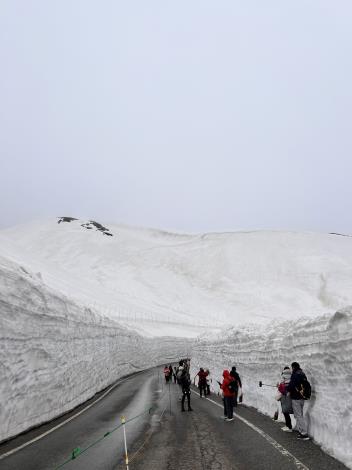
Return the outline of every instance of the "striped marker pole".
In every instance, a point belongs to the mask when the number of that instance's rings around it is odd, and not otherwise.
[[[123,426],[124,439],[125,455],[126,470],[129,470],[128,450],[127,449],[126,431],[126,420],[124,416],[121,417],[121,422]]]

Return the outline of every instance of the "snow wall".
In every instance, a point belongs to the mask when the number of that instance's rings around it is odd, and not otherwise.
[[[223,370],[235,364],[243,382],[244,403],[254,407],[263,413],[273,416],[278,403],[275,399],[276,389],[268,387],[259,388],[259,381],[274,386],[279,380],[283,367],[295,361],[299,362],[311,383],[313,391],[311,400],[305,403],[305,414],[309,429],[309,434],[329,453],[352,468],[352,401],[351,397],[352,377],[352,308],[348,308],[331,315],[326,315],[311,319],[303,319],[274,324],[266,328],[250,328],[232,329],[217,338],[198,341],[192,353],[192,366],[194,375],[199,367],[209,367],[214,381],[221,378]],[[281,421],[284,418],[280,412]]]
[[[179,338],[160,337],[157,341],[144,338],[108,319],[103,319],[89,309],[83,309],[60,294],[47,288],[36,275],[27,272],[19,266],[0,257],[0,441],[10,438],[29,428],[52,419],[82,403],[124,375],[156,365],[188,356],[190,342]]]

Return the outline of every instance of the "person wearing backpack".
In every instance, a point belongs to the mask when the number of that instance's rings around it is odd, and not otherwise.
[[[224,411],[225,421],[234,421],[233,414],[233,410],[235,391],[237,386],[236,382],[228,370],[223,370],[223,381],[220,385],[223,392],[224,404]]]
[[[303,410],[304,412],[304,404],[305,400],[310,398],[310,385],[308,381],[306,376],[300,367],[298,362],[291,363],[292,373],[290,381],[287,387],[288,396],[290,396],[292,400],[292,405],[293,413],[297,423],[297,428],[299,432],[298,439],[303,440],[309,440],[306,423],[304,417]]]
[[[203,370],[205,369],[201,368],[200,368],[199,372],[196,374],[196,378],[198,375],[198,386],[200,394],[200,398],[202,398],[202,391],[203,393],[205,398],[206,394],[207,388],[207,379],[208,373]]]
[[[190,401],[191,389],[190,390],[191,383],[190,376],[186,369],[183,369],[180,378],[180,383],[182,390],[181,411],[185,413],[185,407],[184,409],[185,402],[186,397],[187,399],[188,407],[188,411],[194,411],[191,407]]]
[[[233,366],[230,372],[230,374],[234,379],[236,383],[236,388],[234,397],[233,401],[234,403],[234,407],[237,407],[237,405],[239,386],[242,390],[242,385],[240,377],[237,371],[235,366]]]

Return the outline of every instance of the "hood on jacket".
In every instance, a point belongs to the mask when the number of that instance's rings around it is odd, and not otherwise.
[[[223,377],[226,378],[230,376],[230,372],[228,370],[224,370],[223,373]]]
[[[291,370],[287,369],[284,370],[283,371],[281,375],[282,379],[282,382],[286,383],[284,384],[288,384],[290,381],[291,377],[292,373],[291,375]]]

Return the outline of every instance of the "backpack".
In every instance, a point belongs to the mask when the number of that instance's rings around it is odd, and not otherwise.
[[[236,380],[233,380],[228,384],[228,388],[231,393],[235,393],[238,389],[238,385]]]
[[[184,371],[183,369],[179,369],[176,374],[176,378],[178,383],[180,383],[180,381]]]
[[[298,389],[296,386],[296,390],[300,395],[303,400],[309,400],[311,397],[311,385],[307,379],[305,378],[300,385],[300,386]]]

